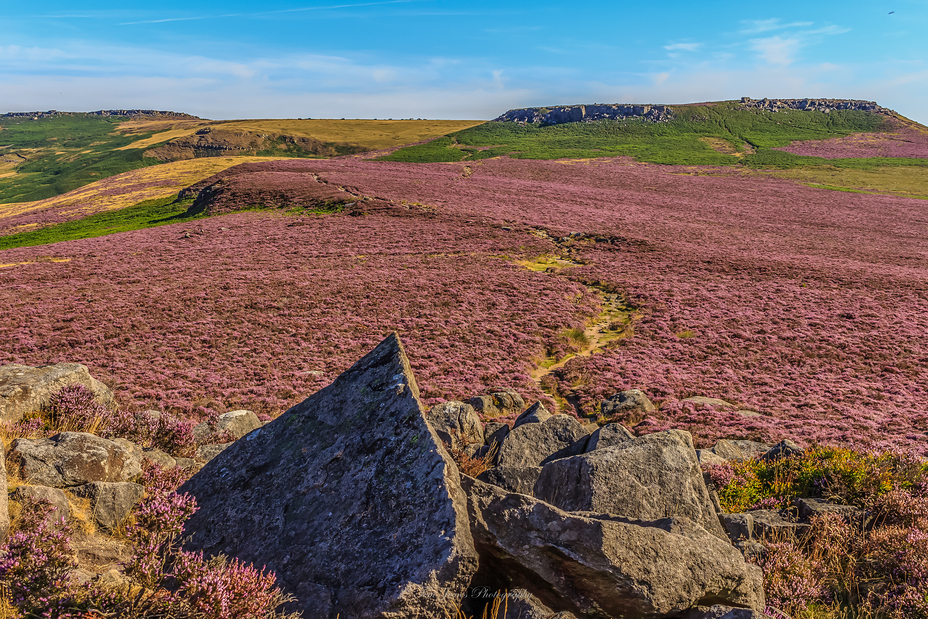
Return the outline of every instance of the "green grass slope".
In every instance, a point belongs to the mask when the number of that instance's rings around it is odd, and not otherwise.
[[[796,140],[818,140],[884,129],[886,117],[875,113],[842,109],[828,113],[794,110],[786,110],[774,113],[742,108],[735,102],[723,102],[714,105],[674,106],[674,121],[654,123],[634,119],[540,126],[503,122],[491,122],[451,134],[439,140],[399,150],[383,159],[397,161],[460,161],[477,160],[503,155],[518,158],[541,159],[630,156],[644,162],[683,165],[739,165],[753,167],[794,167],[825,161],[815,157],[804,157],[770,149],[787,145]],[[877,165],[913,165],[912,160],[889,159],[878,162],[842,160],[839,165],[862,167]]]
[[[123,117],[104,117],[81,114],[35,119],[18,117],[0,119],[0,156],[16,154],[26,159],[5,174],[0,174],[0,203],[25,202],[53,197],[103,178],[160,162],[142,157],[144,149],[115,150],[145,136],[129,136],[116,132],[118,124],[128,119]]]

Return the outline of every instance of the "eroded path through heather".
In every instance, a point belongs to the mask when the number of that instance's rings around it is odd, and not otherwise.
[[[543,380],[548,376],[567,365],[570,360],[580,357],[589,357],[605,350],[610,344],[633,334],[633,322],[636,316],[635,311],[620,294],[609,291],[599,285],[587,285],[589,291],[599,297],[602,309],[599,315],[592,317],[582,331],[578,329],[565,329],[565,334],[575,350],[561,357],[549,356],[539,361],[529,374],[543,392],[553,398],[556,412],[562,412],[572,407],[579,417],[584,416],[572,387],[566,389],[554,382]],[[517,264],[527,269],[559,275],[569,269],[590,264],[575,257],[572,243],[576,238],[564,237],[559,239],[552,237],[543,231],[537,231],[537,235],[552,241],[558,249],[557,254],[540,256],[532,260],[517,261]]]

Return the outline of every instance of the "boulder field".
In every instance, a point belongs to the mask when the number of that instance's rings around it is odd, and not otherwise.
[[[606,426],[592,433],[569,415],[552,415],[539,405],[530,406],[512,425],[481,423],[476,407],[504,413],[520,402],[507,392],[436,406],[426,412],[399,337],[392,335],[328,386],[269,423],[227,446],[179,489],[195,496],[200,510],[186,523],[187,549],[231,556],[274,571],[283,589],[298,598],[292,607],[308,617],[399,618],[456,616],[459,611],[479,616],[487,604],[503,597],[506,617],[583,618],[763,617],[764,597],[761,569],[748,563],[729,539],[704,480],[690,435],[683,431],[671,431],[636,438],[623,428]],[[451,451],[495,460],[497,465],[476,479],[458,472]]]
[[[7,501],[45,500],[55,508],[53,518],[69,518],[69,495],[87,500],[97,527],[111,533],[123,524],[145,491],[136,482],[144,460],[198,471],[178,490],[195,496],[199,508],[185,526],[185,547],[212,556],[222,554],[273,571],[281,588],[296,599],[289,606],[308,618],[409,619],[421,617],[492,617],[496,619],[764,619],[765,601],[761,569],[745,560],[765,551],[759,540],[805,535],[812,514],[855,509],[812,499],[798,500],[799,521],[773,509],[725,515],[700,466],[756,458],[779,459],[800,449],[788,440],[775,445],[723,439],[710,449],[696,450],[689,432],[671,430],[638,436],[619,424],[585,426],[568,414],[553,414],[509,389],[425,409],[401,341],[394,333],[328,386],[266,424],[249,411],[231,411],[192,430],[203,442],[196,461],[141,447],[121,438],[111,440],[80,432],[63,432],[50,438],[14,440],[0,462],[19,482],[8,498],[5,473],[0,479],[0,540],[9,526]],[[61,372],[72,371],[89,388],[98,385],[78,363],[42,368],[4,366],[9,404],[33,393],[35,404],[16,404],[17,411],[40,405],[55,388],[71,383]],[[631,389],[603,401],[603,410],[622,410],[629,419],[654,408],[643,392]]]

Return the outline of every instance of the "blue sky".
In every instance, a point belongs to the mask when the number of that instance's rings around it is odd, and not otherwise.
[[[151,108],[183,111],[214,119],[302,117],[489,119],[513,107],[595,102],[680,103],[753,97],[825,97],[870,99],[928,125],[928,0],[816,1],[586,2],[507,2],[433,0],[216,2],[164,0],[156,3],[42,1],[34,4],[4,0],[0,18],[0,112],[53,109],[82,111],[107,108]]]

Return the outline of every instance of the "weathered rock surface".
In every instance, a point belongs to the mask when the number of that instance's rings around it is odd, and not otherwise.
[[[761,569],[745,563],[740,553],[726,541],[720,540],[686,519],[664,519],[656,521],[640,521],[600,514],[571,514],[522,494],[513,494],[471,478],[461,478],[468,497],[475,543],[480,555],[482,573],[493,572],[506,580],[501,587],[527,590],[545,606],[555,611],[571,611],[579,616],[645,618],[675,616],[696,605],[726,604],[735,607],[764,608]]]
[[[858,521],[863,520],[866,516],[866,511],[852,505],[835,504],[825,500],[814,498],[795,498],[794,503],[798,509],[799,518],[807,522],[816,516],[820,516],[833,513],[841,516],[848,521]]]
[[[613,418],[636,421],[641,419],[646,415],[656,410],[655,406],[645,394],[640,389],[631,389],[619,393],[601,402],[601,414],[607,418]]]
[[[723,408],[733,408],[734,404],[721,399],[703,396],[693,396],[682,399],[682,402],[687,402],[699,405],[705,405]]]
[[[778,459],[800,454],[804,451],[800,446],[790,439],[785,439],[772,447],[761,457],[765,461],[773,461]]]
[[[699,606],[689,610],[683,615],[682,619],[772,619],[770,616],[760,611],[750,609],[738,608],[733,608],[729,606],[717,605],[710,606],[712,607]]]
[[[46,486],[37,485],[35,486],[19,486],[12,492],[11,497],[13,500],[21,503],[28,500],[35,501],[45,501],[52,505],[53,511],[49,514],[48,518],[51,522],[56,523],[62,518],[66,521],[70,516],[70,507],[68,499],[64,492],[59,489]]]
[[[92,391],[100,404],[111,404],[113,397],[112,391],[102,383],[91,377],[86,366],[75,363],[59,363],[59,364],[34,367],[16,364],[7,365],[0,367],[0,421],[13,422],[21,420],[25,414],[46,408],[52,396],[64,387],[73,384],[82,384]]]
[[[731,461],[740,462],[748,459],[740,447],[734,442],[734,441],[723,439],[718,441],[709,451],[727,461]]]
[[[141,461],[132,452],[115,442],[86,433],[64,432],[46,439],[17,439],[13,441],[7,460],[7,465],[29,483],[60,488],[76,486],[96,481],[126,481],[141,473]]]
[[[822,98],[790,99],[768,99],[754,100],[748,97],[741,97],[741,107],[748,108],[754,108],[774,112],[784,109],[791,109],[811,111],[818,111],[828,113],[834,110],[860,110],[880,113],[889,111],[872,101]]]
[[[535,485],[542,471],[542,467],[538,466],[528,467],[494,467],[478,475],[477,479],[501,488],[510,493],[517,493],[532,496]]]
[[[713,506],[698,463],[690,433],[678,430],[670,430],[640,437],[608,448],[595,450],[578,456],[554,461],[545,465],[534,490],[534,496],[566,511],[574,512],[583,511],[608,513],[636,519],[651,520],[670,517],[687,517],[721,539],[728,540]]]
[[[758,509],[747,512],[753,519],[753,533],[755,538],[774,542],[778,542],[804,536],[809,529],[811,525],[792,521],[785,517],[783,513],[777,510]]]
[[[587,436],[587,432],[579,422],[571,416],[562,414],[553,416],[542,423],[527,423],[511,430],[499,448],[498,466],[518,468],[537,466],[549,456]]]
[[[730,440],[730,442],[740,450],[746,459],[758,458],[764,455],[772,446],[771,444],[748,440]]]
[[[527,423],[542,423],[552,416],[542,404],[540,401],[534,404],[524,411],[515,421],[513,428],[516,428]]]
[[[471,405],[455,401],[449,401],[433,406],[429,411],[427,415],[428,422],[445,444],[455,450],[462,450],[469,445],[481,446],[485,444],[484,428],[476,411]]]
[[[736,544],[744,541],[753,539],[754,535],[754,519],[752,515],[748,513],[724,513],[720,515],[722,523],[731,541]]]
[[[237,440],[263,425],[254,412],[247,410],[237,410],[219,415],[215,425],[215,432],[229,431]]]
[[[93,482],[74,488],[74,493],[78,496],[90,499],[93,518],[95,523],[104,530],[113,531],[126,521],[135,505],[141,500],[145,492],[144,487],[138,484],[129,482]]]
[[[234,443],[218,443],[214,444],[209,444],[198,447],[195,454],[195,459],[200,461],[207,462],[211,461],[213,459]]]
[[[635,118],[653,122],[661,122],[673,119],[672,107],[660,105],[609,104],[590,104],[584,105],[557,106],[550,108],[526,108],[510,110],[495,119],[495,122],[511,122],[550,125],[571,122],[590,122],[607,119],[616,120]]]
[[[155,448],[145,448],[142,455],[142,459],[158,465],[163,469],[169,469],[174,468],[178,465],[176,459],[165,452]]]
[[[483,419],[490,419],[498,417],[506,417],[515,414],[521,413],[525,408],[525,403],[523,398],[513,389],[507,389],[487,395],[476,396],[470,399],[469,403]]]
[[[180,488],[196,497],[200,509],[187,523],[186,534],[193,536],[188,548],[205,550],[208,554],[223,553],[276,572],[281,588],[297,597],[294,609],[314,618],[426,617],[453,615],[456,601],[462,597],[478,565],[467,520],[466,501],[457,471],[425,417],[409,362],[395,333],[324,389],[224,451]]]
[[[588,452],[621,444],[636,439],[635,435],[621,424],[616,423],[612,423],[601,427],[592,433],[586,446],[586,452]]]

